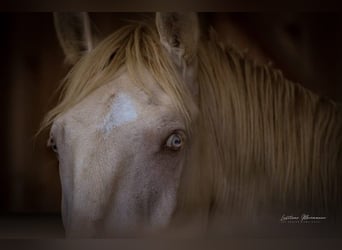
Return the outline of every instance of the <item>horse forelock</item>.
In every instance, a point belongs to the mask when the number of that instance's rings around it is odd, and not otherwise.
[[[61,84],[60,88],[61,92],[60,101],[57,106],[50,111],[46,116],[41,126],[41,130],[52,124],[55,119],[78,103],[96,89],[107,83],[121,73],[123,69],[127,70],[133,83],[144,90],[147,94],[151,94],[149,87],[151,84],[144,81],[144,73],[148,70],[150,74],[154,77],[158,86],[173,100],[176,107],[183,116],[189,130],[191,130],[192,114],[191,108],[193,109],[191,94],[187,87],[182,83],[172,62],[160,44],[158,34],[155,27],[146,20],[141,22],[134,22],[119,29],[99,44],[95,49],[84,56],[75,64]]]

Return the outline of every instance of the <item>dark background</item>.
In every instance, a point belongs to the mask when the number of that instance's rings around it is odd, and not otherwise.
[[[56,89],[69,67],[63,64],[63,54],[56,37],[51,13],[0,13],[0,28],[1,32],[0,47],[0,102],[0,112],[1,116],[0,133],[0,215],[9,218],[21,215],[60,215],[60,187],[57,164],[54,154],[46,148],[47,130],[37,137],[34,136],[45,113],[56,104],[58,96]],[[283,13],[201,13],[200,17],[204,27],[213,26],[224,41],[241,50],[248,51],[248,57],[261,63],[270,63],[282,70],[287,77],[320,95],[324,95],[338,102],[342,101],[342,47],[342,13]],[[103,38],[124,23],[123,19],[134,19],[152,15],[135,13],[91,13],[92,18]]]

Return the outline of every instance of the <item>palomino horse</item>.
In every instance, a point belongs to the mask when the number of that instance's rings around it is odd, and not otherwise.
[[[192,225],[201,231],[220,224],[228,225],[236,222],[258,224],[288,220],[303,212],[315,219],[337,219],[342,205],[342,170],[341,166],[342,120],[340,107],[335,103],[317,96],[299,85],[285,79],[280,72],[268,66],[258,65],[233,49],[220,43],[214,30],[200,31],[197,15],[193,14],[157,13],[155,22],[135,22],[121,28],[97,45],[87,14],[54,16],[60,41],[68,61],[75,64],[64,81],[60,103],[45,117],[42,128],[52,125],[49,144],[58,155],[62,188],[62,217],[67,236],[94,237],[105,237],[146,234],[164,229]]]

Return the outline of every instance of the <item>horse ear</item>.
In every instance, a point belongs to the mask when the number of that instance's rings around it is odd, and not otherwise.
[[[187,82],[193,82],[197,65],[196,57],[200,34],[200,31],[198,17],[196,13],[162,13],[156,12],[156,24],[161,43],[169,53],[173,61],[179,68],[182,72],[183,76]],[[190,86],[196,93],[196,86]]]
[[[59,42],[65,54],[66,62],[70,64],[74,64],[85,54],[93,50],[95,41],[94,30],[91,26],[91,23],[88,14],[84,12],[70,12],[66,13],[62,12],[56,12],[53,14],[54,18],[54,22]]]
[[[197,46],[199,38],[199,29],[198,18],[195,13],[161,13],[157,12],[156,15],[156,24],[158,32],[160,36],[161,42],[167,50],[173,57],[177,65],[180,65],[182,60],[188,61],[196,54],[197,50]]]

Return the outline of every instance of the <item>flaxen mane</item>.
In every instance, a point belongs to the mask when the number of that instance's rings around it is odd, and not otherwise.
[[[207,148],[212,151],[209,155],[215,156],[209,160],[214,163],[209,167],[213,168],[214,206],[212,210],[229,211],[233,214],[253,215],[267,212],[284,213],[318,213],[333,216],[342,206],[342,167],[341,163],[342,135],[342,114],[340,105],[316,95],[296,84],[285,79],[280,72],[269,67],[257,65],[237,52],[218,44],[212,31],[210,41],[203,42],[199,52],[199,70],[198,79],[200,87],[200,106],[207,135],[211,137],[211,145]]]
[[[180,188],[181,198],[185,209],[187,201],[192,206],[205,204],[213,215],[222,213],[233,216],[302,211],[334,214],[341,207],[342,193],[342,169],[341,165],[342,119],[341,109],[337,104],[316,95],[298,85],[285,79],[280,72],[266,66],[259,66],[230,48],[220,45],[212,31],[210,39],[201,41],[198,53],[198,63],[199,105],[200,115],[196,132],[193,136],[198,142],[197,161],[192,162],[184,173],[183,180],[189,182]],[[81,100],[94,90],[114,77],[119,71],[125,65],[135,81],[141,87],[146,89],[143,82],[139,80],[139,70],[145,67],[150,70],[160,86],[175,102],[188,124],[193,124],[188,107],[192,97],[187,88],[179,80],[170,60],[162,48],[155,27],[144,23],[137,23],[123,27],[98,45],[96,49],[81,59],[70,72],[64,81],[63,92],[59,105],[50,112],[43,123],[43,127],[50,125],[56,118]]]

